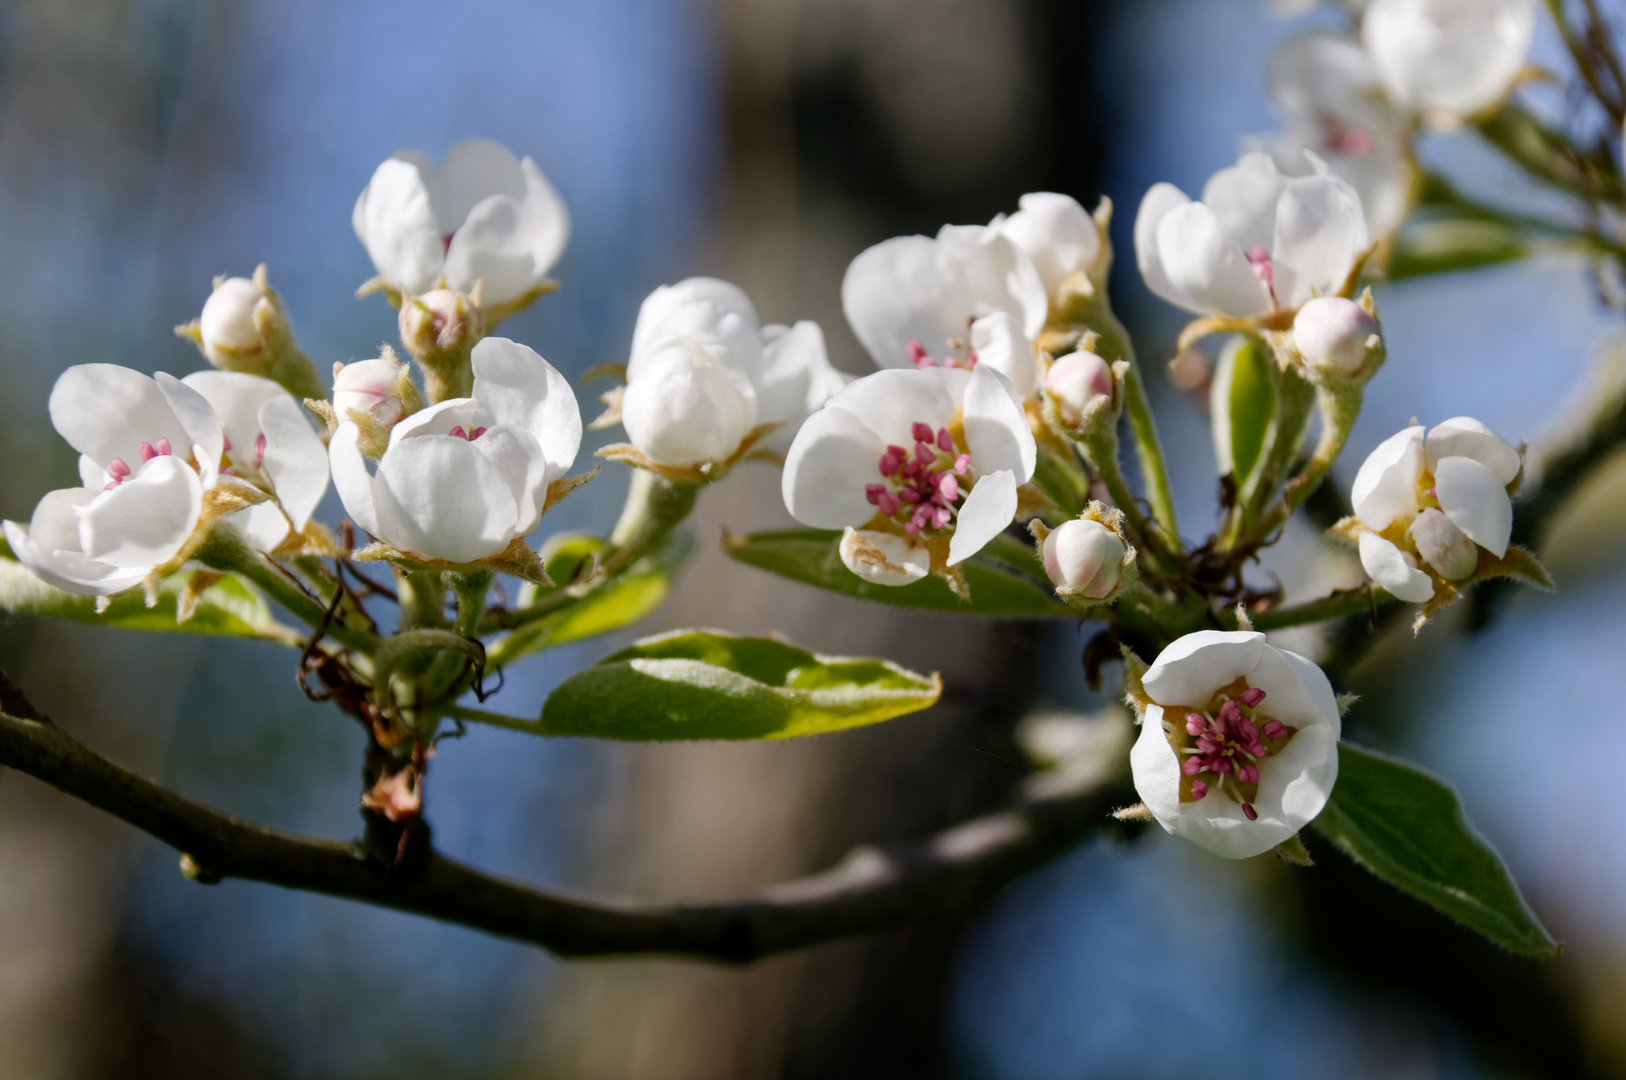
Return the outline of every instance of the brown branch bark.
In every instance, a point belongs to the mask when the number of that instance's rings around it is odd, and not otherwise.
[[[544,891],[478,871],[433,852],[410,875],[368,857],[360,845],[305,838],[245,822],[136,776],[93,752],[40,715],[0,672],[0,764],[27,773],[148,833],[183,854],[183,871],[201,882],[238,878],[345,898],[461,924],[577,957],[641,953],[673,954],[736,963],[886,928],[982,900],[1019,876],[1069,850],[1108,819],[1109,808],[1132,800],[1115,775],[1039,774],[1023,787],[1011,808],[962,823],[919,843],[886,848],[858,848],[833,868],[745,896],[711,903],[670,903],[583,896]]]

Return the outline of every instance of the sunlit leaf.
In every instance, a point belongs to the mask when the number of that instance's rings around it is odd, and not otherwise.
[[[1274,361],[1264,343],[1250,336],[1236,335],[1227,345],[1216,364],[1210,391],[1213,439],[1220,475],[1233,474],[1239,489],[1244,488],[1260,460],[1275,411],[1275,392],[1269,367]]]
[[[645,639],[568,678],[545,701],[538,733],[630,740],[779,739],[831,732],[874,723],[930,707],[942,692],[938,675],[922,676],[883,660],[821,656],[778,641],[734,636],[714,631],[683,630]]]
[[[725,552],[738,561],[809,585],[851,597],[906,607],[950,613],[1008,617],[1056,617],[1078,619],[1078,613],[1056,600],[1047,581],[1035,574],[1039,568],[1030,544],[1011,537],[1000,537],[981,554],[959,565],[971,593],[969,602],[958,597],[943,580],[930,576],[906,586],[894,587],[868,583],[847,569],[836,551],[842,533],[822,530],[803,530],[724,537]]]
[[[1529,243],[1523,230],[1508,223],[1446,209],[1430,209],[1408,221],[1397,238],[1387,266],[1388,278],[1398,280],[1488,266],[1521,259],[1530,253]]]
[[[1363,867],[1513,952],[1536,958],[1555,958],[1562,949],[1531,911],[1499,855],[1467,819],[1456,793],[1442,780],[1409,763],[1341,743],[1338,780],[1329,803],[1315,822],[1315,828]]]

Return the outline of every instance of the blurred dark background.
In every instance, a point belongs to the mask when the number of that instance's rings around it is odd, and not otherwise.
[[[1352,635],[1372,656],[1344,671],[1357,738],[1413,755],[1451,777],[1570,952],[1547,967],[1506,957],[1324,851],[1315,869],[1220,861],[1155,834],[1125,848],[1094,844],[1010,889],[989,909],[735,970],[673,961],[558,962],[532,949],[393,913],[234,881],[208,889],[181,878],[174,853],[16,774],[0,774],[0,1079],[525,1077],[658,1080],[848,1077],[1520,1077],[1626,1075],[1626,843],[1615,823],[1622,631],[1621,470],[1591,486],[1544,550],[1563,587],[1555,598],[1525,597],[1483,634]],[[1289,28],[1252,0],[578,0],[547,3],[204,3],[185,0],[5,0],[0,23],[0,515],[25,519],[42,491],[73,482],[73,456],[50,429],[42,406],[59,370],[88,360],[185,373],[202,362],[169,328],[196,315],[215,273],[245,274],[264,260],[318,366],[373,355],[395,325],[383,301],[350,296],[372,272],[348,225],[352,202],[379,160],[403,146],[437,155],[462,136],[483,133],[533,157],[560,189],[576,221],[557,293],[504,327],[571,375],[625,356],[638,303],[653,286],[699,272],[737,280],[769,320],[818,319],[839,367],[869,369],[838,307],[841,272],[859,250],[887,236],[988,219],[1036,188],[1117,202],[1118,304],[1135,325],[1170,445],[1187,536],[1209,528],[1214,480],[1200,401],[1161,378],[1180,319],[1140,290],[1126,236],[1142,190],[1162,178],[1195,192],[1246,135],[1274,125],[1260,64]],[[428,793],[438,844],[479,866],[549,884],[657,896],[715,896],[820,867],[859,841],[913,837],[994,804],[1025,771],[1010,728],[1033,705],[1095,706],[1076,659],[1089,630],[994,627],[854,607],[723,563],[718,533],[785,524],[774,471],[752,466],[705,494],[695,524],[700,552],[651,628],[708,624],[943,670],[950,692],[931,712],[840,737],[774,745],[609,746],[481,729],[440,748]],[[306,704],[292,682],[293,657],[269,647],[19,621],[0,626],[0,663],[57,719],[98,749],[195,797],[281,827],[340,837],[356,831],[360,737],[339,714]],[[1578,262],[1551,259],[1380,291],[1392,353],[1347,458],[1353,462],[1410,416],[1476,415],[1516,441],[1549,433],[1616,326],[1594,303]],[[1291,535],[1260,574],[1302,591],[1355,572],[1307,531]],[[504,707],[524,713],[564,674],[610,649],[601,639],[549,653],[511,672]],[[1426,141],[1429,162],[1516,200],[1521,186],[1463,139]],[[549,528],[607,528],[626,480],[612,472],[548,517]],[[1282,643],[1314,653],[1325,643],[1304,633]]]

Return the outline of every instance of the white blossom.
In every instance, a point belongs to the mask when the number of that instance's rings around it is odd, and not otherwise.
[[[1512,507],[1507,488],[1520,473],[1520,453],[1474,418],[1461,417],[1446,421],[1426,433],[1421,425],[1410,426],[1383,442],[1364,461],[1355,479],[1351,496],[1359,533],[1357,542],[1362,565],[1376,583],[1401,600],[1420,603],[1434,596],[1435,586],[1429,572],[1446,581],[1463,580],[1475,571],[1480,547],[1499,559],[1506,554],[1512,527]]]
[[[1150,189],[1141,203],[1134,229],[1138,266],[1147,285],[1157,296],[1197,314],[1247,318],[1296,309],[1313,296],[1337,292],[1371,242],[1359,198],[1348,182],[1327,171],[1325,164],[1312,157],[1313,174],[1293,179],[1283,175],[1268,154],[1252,152],[1244,154],[1235,166],[1216,172],[1205,185],[1201,202],[1193,202],[1173,185],[1161,182]]]
[[[649,458],[663,465],[682,466],[729,458],[752,429],[763,424],[781,425],[757,444],[766,449],[783,453],[806,418],[849,380],[829,363],[821,328],[806,319],[792,326],[762,325],[749,298],[736,286],[714,278],[693,278],[654,290],[643,302],[636,325],[620,414],[632,443]]]
[[[909,236],[892,238],[863,251],[849,266],[842,284],[842,305],[852,328],[879,368],[904,368],[988,366],[1005,377],[1024,399],[1037,391],[1040,373],[1034,344],[1048,313],[1048,296],[1044,280],[1033,261],[1003,228],[979,226],[943,226],[936,238]],[[1043,225],[1036,217],[1025,219],[1019,230],[1032,235]],[[1058,268],[1064,255],[1060,247],[1051,253]]]
[[[1506,95],[1524,65],[1534,34],[1535,0],[1371,0],[1361,21],[1363,42],[1379,77],[1393,102],[1448,124],[1495,106]]]
[[[1334,696],[1325,674],[1305,657],[1268,645],[1263,633],[1200,631],[1180,638],[1164,649],[1141,679],[1146,697],[1141,732],[1130,754],[1136,792],[1163,828],[1225,858],[1244,858],[1263,853],[1291,838],[1321,812],[1336,782],[1341,721]]]
[[[797,520],[812,527],[865,530],[905,538],[934,548],[936,567],[953,566],[977,552],[1009,525],[1017,512],[1018,488],[1032,477],[1037,449],[1020,400],[1005,377],[980,364],[973,370],[935,367],[909,371],[881,371],[858,380],[832,397],[801,429],[787,456],[782,485],[786,507]],[[880,579],[849,563],[857,573],[873,581]]]
[[[1030,259],[1039,274],[1047,294],[1055,296],[1064,280],[1074,272],[1089,273],[1095,266],[1102,247],[1102,240],[1094,218],[1071,196],[1049,192],[1034,192],[1020,196],[1018,211],[1008,216],[999,214],[990,225],[1014,241]]]
[[[400,151],[380,165],[354,205],[353,226],[382,280],[389,286],[415,295],[431,290],[443,274],[450,289],[468,294],[483,279],[482,301],[490,305],[519,297],[541,283],[563,250],[571,232],[568,214],[558,194],[529,156],[519,161],[508,149],[491,140],[475,138],[454,145],[436,167],[418,150]]]
[[[1332,171],[1348,181],[1358,194],[1371,236],[1388,236],[1400,227],[1410,207],[1415,172],[1409,149],[1410,112],[1391,103],[1365,50],[1350,36],[1317,30],[1291,38],[1275,51],[1266,67],[1270,91],[1285,121],[1283,132],[1252,142],[1270,153],[1280,169],[1291,176],[1307,176],[1315,172],[1307,151],[1325,161]]]
[[[341,422],[329,445],[334,484],[350,517],[369,534],[400,551],[421,559],[468,564],[500,553],[536,527],[547,503],[549,485],[562,477],[575,459],[583,427],[569,381],[531,349],[504,338],[485,338],[472,349],[473,397],[445,400],[402,419],[390,431],[388,444],[372,472],[360,445],[362,433],[354,422]]]

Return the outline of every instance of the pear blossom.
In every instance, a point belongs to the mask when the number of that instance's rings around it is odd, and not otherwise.
[[[1282,174],[1270,156],[1258,151],[1243,154],[1236,165],[1216,172],[1204,187],[1202,201],[1195,203],[1170,183],[1157,183],[1145,194],[1134,227],[1138,266],[1149,289],[1158,296],[1195,314],[1248,318],[1295,310],[1312,297],[1340,290],[1371,242],[1358,195],[1349,182],[1331,173],[1324,163],[1312,156],[1313,174],[1293,179]]]
[[[536,527],[547,504],[550,485],[564,476],[579,449],[582,427],[576,401],[567,379],[531,349],[504,338],[485,338],[472,349],[473,396],[447,399],[397,421],[373,472],[362,449],[363,432],[356,423],[342,419],[328,446],[333,480],[347,513],[363,530],[398,551],[419,559],[468,564],[499,554]]]
[[[1032,192],[1021,196],[1018,201],[1019,209],[1014,214],[998,216],[989,224],[1015,242],[1029,258],[1038,272],[1047,294],[1054,297],[1065,279],[1075,272],[1089,273],[1095,267],[1102,249],[1102,239],[1094,218],[1072,197],[1060,193]]]
[[[863,251],[849,266],[842,284],[842,305],[852,328],[879,368],[973,367],[983,363],[1004,376],[1024,399],[1036,392],[1040,378],[1035,341],[1047,318],[1048,295],[1044,278],[1022,246],[1007,233],[1007,226],[1036,246],[1051,208],[1036,205],[1029,216],[1011,227],[1009,218],[998,227],[945,225],[935,237],[909,236],[892,238]],[[1047,269],[1058,271],[1078,256],[1083,241],[1075,235],[1070,244],[1059,241],[1045,252]]]
[[[1371,0],[1361,21],[1363,43],[1379,78],[1393,102],[1443,123],[1452,124],[1494,106],[1507,94],[1522,69],[1534,35],[1536,0]]]
[[[413,295],[430,291],[443,275],[450,289],[468,294],[483,279],[482,301],[488,305],[516,299],[541,284],[566,245],[570,230],[569,216],[557,192],[529,157],[518,159],[503,145],[478,137],[454,144],[437,166],[416,150],[399,151],[380,165],[356,202],[352,225],[385,285]]]
[[[1469,577],[1477,567],[1480,548],[1499,559],[1506,555],[1512,528],[1512,507],[1508,487],[1521,472],[1520,452],[1472,417],[1457,417],[1426,431],[1421,425],[1412,425],[1381,443],[1362,464],[1353,484],[1352,497],[1361,563],[1373,580],[1397,598],[1411,603],[1429,600],[1435,593],[1435,578],[1451,582]]]
[[[788,448],[804,420],[849,380],[829,363],[822,330],[813,321],[801,320],[793,326],[762,325],[751,301],[739,287],[719,279],[696,277],[656,289],[645,299],[636,322],[620,418],[634,446],[661,465],[684,466],[729,458],[757,425],[780,425],[756,445],[780,453]]]
[[[1310,176],[1315,170],[1306,152],[1316,155],[1337,175],[1348,181],[1358,194],[1370,234],[1375,238],[1393,234],[1404,221],[1411,201],[1415,170],[1409,153],[1410,113],[1389,101],[1368,54],[1353,37],[1316,30],[1293,37],[1276,50],[1266,66],[1270,92],[1285,121],[1282,133],[1254,141],[1256,148],[1269,152],[1280,169],[1292,176]]]
[[[13,552],[36,576],[56,587],[81,595],[108,595],[132,587],[179,554],[200,522],[206,492],[217,484],[225,438],[220,421],[200,391],[163,372],[151,377],[114,364],[87,364],[68,368],[57,380],[48,402],[55,429],[80,453],[81,487],[54,490],[40,500],[28,525],[6,520],[3,531]]]
[[[920,549],[924,547],[934,570],[951,567],[976,553],[1009,525],[1017,512],[1018,488],[1033,476],[1037,448],[1020,400],[1007,378],[980,364],[973,369],[934,367],[910,371],[885,370],[859,379],[833,396],[803,427],[788,452],[782,482],[783,498],[792,516],[809,527],[855,529],[870,545],[861,551],[855,542],[842,544],[843,559],[856,574],[881,584],[907,584],[911,571],[927,564]]]
[[[1041,546],[1042,560],[1047,576],[1058,589],[1085,600],[1103,600],[1117,588],[1122,575],[1127,549],[1122,537],[1099,521],[1086,517],[1063,522],[1045,536]]]
[[[1264,634],[1250,631],[1227,632],[1207,630],[1185,635],[1165,648],[1141,679],[1145,697],[1140,734],[1129,755],[1135,788],[1159,825],[1217,855],[1240,859],[1263,853],[1291,838],[1322,811],[1337,779],[1341,719],[1327,676],[1307,658],[1267,644]]]

